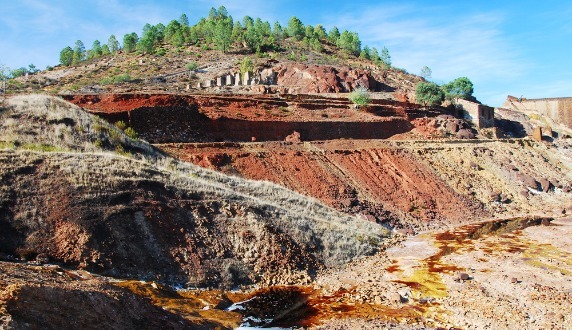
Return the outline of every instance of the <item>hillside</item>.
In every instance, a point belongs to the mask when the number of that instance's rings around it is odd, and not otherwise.
[[[173,285],[212,286],[225,285],[230,287],[251,283],[288,283],[307,277],[323,267],[338,265],[358,256],[375,252],[378,244],[388,232],[385,228],[357,218],[339,213],[313,200],[273,184],[238,179],[180,162],[156,152],[146,143],[132,140],[117,129],[60,100],[44,96],[21,96],[9,99],[2,113],[2,180],[1,197],[2,251],[4,256],[11,255],[28,259],[37,257],[114,276],[152,279]]]
[[[192,26],[184,14],[177,20],[143,27],[142,33],[125,34],[122,48],[115,37],[86,49],[81,41],[62,50],[59,66],[12,78],[0,106],[0,328],[110,328],[234,329],[240,326],[333,329],[510,329],[571,328],[572,305],[569,285],[572,272],[572,142],[565,127],[532,112],[486,107],[473,97],[473,85],[466,76],[440,86],[391,65],[390,54],[361,44],[357,33],[306,25],[293,16],[287,27],[248,17],[235,21],[222,6]],[[416,95],[418,85],[435,89],[435,103]],[[538,125],[548,128],[542,136],[529,137]],[[361,104],[353,98],[357,95],[367,99]]]

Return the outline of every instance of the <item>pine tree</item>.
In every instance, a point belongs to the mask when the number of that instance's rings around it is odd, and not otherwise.
[[[391,57],[389,51],[386,47],[383,47],[383,48],[380,55],[380,59],[383,64],[387,67],[391,67]]]
[[[220,16],[217,20],[214,27],[213,40],[216,49],[220,50],[224,52],[228,51],[232,40],[231,38],[233,29],[233,21],[231,17],[224,17]]]
[[[76,65],[82,61],[85,60],[85,47],[82,41],[81,40],[77,40],[74,47],[73,59],[72,64]]]
[[[104,53],[102,53],[101,44],[99,40],[95,40],[92,45],[92,47],[88,54],[88,58],[95,58],[100,56]]]
[[[359,55],[361,50],[361,42],[357,33],[344,30],[340,36],[338,40],[338,47],[345,51],[346,53],[354,55]]]
[[[138,40],[138,35],[134,32],[125,35],[123,39],[123,49],[128,53],[135,51]]]
[[[299,41],[303,39],[305,34],[304,24],[296,17],[294,16],[289,20],[288,25],[288,35]]]
[[[118,41],[114,35],[112,34],[109,38],[107,44],[109,48],[109,51],[113,53],[114,52],[118,51],[120,49],[120,45]]]
[[[337,45],[338,41],[340,37],[340,33],[337,27],[335,25],[329,32],[327,37],[328,41],[336,45]]]
[[[325,29],[321,24],[317,24],[314,29],[314,33],[317,38],[321,40],[325,40],[327,36],[327,34]]]
[[[65,66],[69,66],[71,65],[73,61],[74,53],[73,49],[71,47],[67,46],[60,52],[60,64]]]
[[[179,18],[178,23],[183,26],[186,27],[190,26],[189,25],[189,20],[186,14],[183,13]]]
[[[155,48],[158,43],[158,31],[156,27],[147,23],[144,27],[142,35],[140,39],[136,45],[137,50],[150,54],[155,53]]]
[[[103,44],[101,47],[102,53],[102,55],[109,55],[111,52],[107,44]]]

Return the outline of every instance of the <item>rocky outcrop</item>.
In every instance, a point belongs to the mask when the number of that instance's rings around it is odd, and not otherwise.
[[[368,72],[360,69],[352,69],[348,67],[338,68],[331,66],[308,65],[304,64],[293,63],[288,65],[279,65],[273,68],[277,73],[277,85],[287,87],[290,93],[339,93],[350,92],[359,86],[364,87],[372,91],[379,91],[390,90],[392,89],[378,81]]]

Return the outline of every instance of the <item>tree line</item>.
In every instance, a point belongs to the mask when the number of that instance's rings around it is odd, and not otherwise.
[[[188,17],[184,13],[176,20],[171,20],[166,26],[161,23],[155,25],[145,24],[140,35],[134,32],[123,35],[122,46],[114,35],[110,36],[105,45],[98,40],[94,41],[91,47],[88,51],[81,40],[77,40],[73,48],[68,46],[60,51],[60,63],[65,66],[77,65],[82,61],[107,55],[120,51],[125,53],[138,52],[145,54],[164,54],[163,43],[178,47],[194,45],[207,49],[215,49],[226,53],[232,50],[259,53],[282,50],[283,40],[290,39],[300,42],[309,49],[319,52],[323,51],[326,44],[337,47],[347,54],[370,60],[379,65],[387,68],[391,66],[391,57],[386,46],[380,52],[374,47],[362,46],[358,33],[345,30],[341,31],[335,26],[328,32],[321,24],[315,25],[304,25],[302,21],[295,16],[290,19],[285,27],[277,21],[272,25],[267,21],[257,18],[246,16],[241,20],[234,20],[225,7],[221,6],[217,9],[212,7],[207,17],[201,18],[196,24],[191,26]]]

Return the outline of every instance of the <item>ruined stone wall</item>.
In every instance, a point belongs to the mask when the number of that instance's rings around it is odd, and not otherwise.
[[[507,108],[524,112],[531,112],[531,111],[539,113],[551,119],[572,129],[572,98],[555,98],[533,99],[520,99],[512,96],[508,96],[507,99],[503,105],[503,108]]]
[[[458,116],[471,121],[476,127],[481,128],[494,127],[494,109],[490,107],[480,104],[462,99],[458,99],[456,107],[458,112]]]

